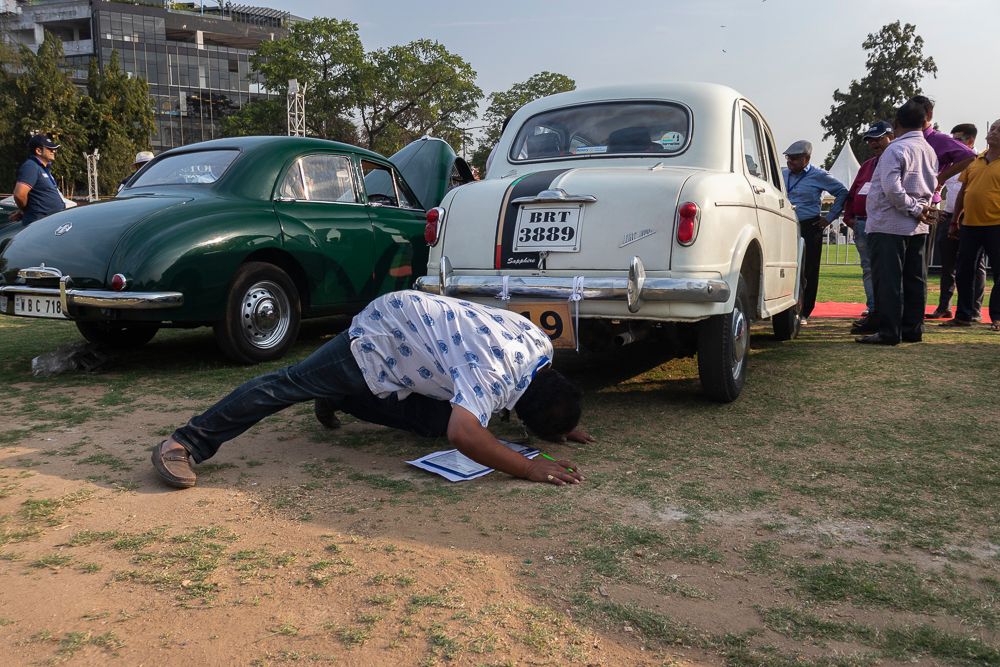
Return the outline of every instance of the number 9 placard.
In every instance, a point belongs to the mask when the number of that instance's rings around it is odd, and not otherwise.
[[[509,309],[518,313],[540,328],[551,340],[555,348],[576,348],[576,337],[568,302],[514,302],[509,305]]]

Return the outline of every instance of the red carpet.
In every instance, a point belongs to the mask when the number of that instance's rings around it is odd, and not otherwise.
[[[812,313],[812,318],[849,318],[856,319],[860,317],[865,308],[864,304],[856,303],[830,302],[817,302]],[[991,322],[985,304],[982,313],[984,322]],[[928,307],[925,314],[929,314],[934,311],[934,307]],[[952,311],[954,314],[954,307]]]

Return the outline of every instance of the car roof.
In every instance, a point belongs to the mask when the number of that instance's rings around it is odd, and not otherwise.
[[[384,156],[366,149],[345,143],[310,137],[266,136],[246,136],[216,139],[182,146],[164,152],[154,158],[155,162],[170,156],[210,150],[237,150],[242,154],[218,181],[208,186],[194,186],[194,192],[225,192],[255,199],[269,199],[274,184],[285,164],[295,156],[315,150],[322,150],[356,154],[363,158],[373,159],[383,163],[389,162]],[[189,187],[184,185],[168,187]]]

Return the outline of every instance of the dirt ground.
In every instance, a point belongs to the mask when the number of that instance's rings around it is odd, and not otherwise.
[[[700,399],[691,359],[660,364],[645,351],[594,367],[578,360],[568,372],[586,387],[586,424],[600,440],[592,446],[548,445],[545,451],[580,463],[588,482],[565,489],[494,475],[454,485],[404,462],[448,445],[349,420],[338,432],[323,431],[306,404],[267,419],[198,468],[198,486],[177,491],[160,484],[149,462],[149,448],[206,405],[240,373],[195,353],[200,339],[168,339],[103,375],[11,383],[0,419],[0,642],[3,665],[81,664],[168,665],[693,665],[850,667],[864,665],[988,665],[996,654],[999,587],[995,456],[973,437],[954,442],[925,405],[909,396],[949,354],[933,357],[932,341],[918,358],[910,348],[873,352],[866,368],[889,402],[876,413],[849,402],[810,403],[819,391],[846,393],[854,380],[833,326],[813,329],[793,347],[765,342],[755,346],[750,393],[727,407]],[[996,344],[984,337],[974,374],[952,373],[955,417],[997,426],[974,383],[987,382]],[[184,399],[155,388],[178,377],[209,377],[214,377]],[[516,437],[516,427],[496,423],[499,435]],[[175,377],[171,355],[185,358]],[[932,475],[946,469],[947,487]]]
[[[489,488],[488,496],[515,490],[522,495],[520,515],[486,500],[471,506],[435,492],[450,493],[448,483],[406,466],[399,457],[336,445],[339,435],[372,432],[377,439],[408,436],[361,424],[349,424],[327,444],[289,434],[290,426],[312,419],[307,413],[262,424],[221,453],[193,490],[172,490],[160,484],[148,462],[149,433],[176,425],[184,405],[169,413],[134,412],[102,424],[40,432],[0,451],[0,514],[21,519],[2,526],[9,531],[38,531],[34,538],[5,546],[0,563],[0,645],[7,647],[3,664],[275,664],[304,661],[342,665],[475,664],[712,665],[710,655],[696,649],[651,650],[627,636],[634,630],[598,631],[574,621],[552,562],[561,545],[526,535],[537,521],[532,497],[550,490],[495,474],[474,484]],[[384,478],[431,488],[427,496],[409,504],[396,501],[394,488],[377,488]],[[54,500],[55,511],[26,518],[24,502]],[[351,474],[378,476],[374,487],[342,481]],[[584,486],[558,492],[584,494]],[[198,561],[207,576],[190,568]],[[90,452],[95,463],[79,464]]]

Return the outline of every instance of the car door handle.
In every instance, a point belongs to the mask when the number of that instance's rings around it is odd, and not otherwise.
[[[280,196],[274,198],[274,201],[279,202],[292,202],[297,201],[294,197]]]
[[[785,206],[785,200],[782,198],[780,198],[779,201],[779,208],[784,208]]]
[[[762,186],[758,186],[754,185],[752,188],[755,194],[763,194],[766,192],[766,188]]]

